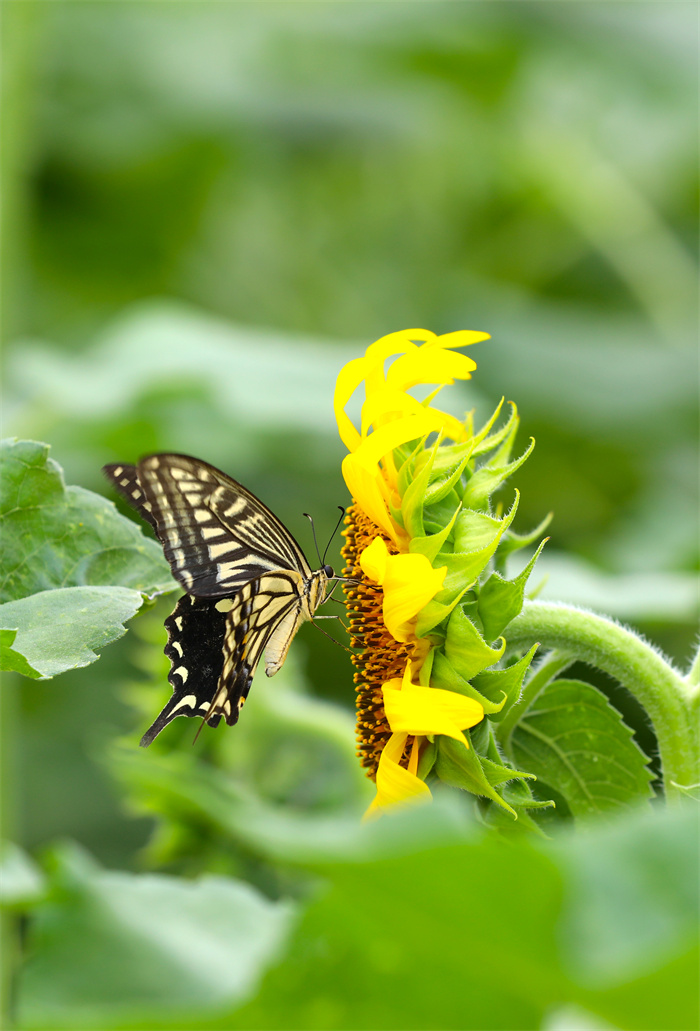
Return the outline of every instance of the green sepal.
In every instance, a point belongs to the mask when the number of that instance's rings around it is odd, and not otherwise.
[[[500,455],[510,448],[510,441],[507,441],[491,461],[478,468],[467,484],[462,499],[465,506],[478,510],[484,510],[487,506],[490,495],[527,460],[536,443],[532,437],[529,446],[518,459],[498,465]]]
[[[516,779],[508,782],[503,788],[503,798],[516,811],[518,823],[517,827],[520,832],[532,833],[542,838],[549,837],[529,813],[527,810],[555,808],[554,800],[541,801],[534,798],[529,783],[523,780]],[[484,816],[485,822],[493,827],[504,826],[511,834],[513,829],[512,822],[500,808],[489,806]]]
[[[515,780],[537,780],[536,776],[526,772],[512,769],[481,755],[479,758],[485,775],[491,786],[496,787],[502,784]]]
[[[463,591],[454,597],[450,602],[444,603],[434,599],[427,603],[418,615],[415,628],[416,637],[425,637],[447,619],[469,588],[465,587]],[[438,633],[438,637],[444,636]]]
[[[456,518],[454,532],[454,552],[440,552],[432,564],[437,568],[443,565],[447,565],[447,573],[442,590],[437,597],[444,602],[464,589],[464,584],[471,585],[487,565],[496,550],[501,536],[510,525],[516,513],[519,501],[518,491],[509,512],[501,519],[470,509],[462,510]]]
[[[525,586],[535,564],[548,538],[541,543],[524,569],[512,580],[504,579],[498,572],[494,572],[480,589],[477,604],[479,616],[486,641],[496,639],[510,622],[522,610]]]
[[[505,694],[507,699],[500,708],[490,718],[495,721],[501,719],[519,699],[523,681],[539,645],[535,643],[527,653],[511,666],[504,669],[494,670],[484,670],[473,677],[471,682],[474,689],[492,702],[496,695]]]
[[[416,471],[416,459],[412,455],[402,466],[398,486],[401,497],[401,521],[410,537],[423,537],[425,533],[423,518],[424,501],[438,447],[437,443],[425,456],[425,461],[420,470]],[[421,442],[421,448],[425,442]]]
[[[452,517],[449,522],[442,530],[437,533],[420,537],[412,538],[409,543],[409,553],[419,553],[425,555],[429,562],[432,564],[452,531],[456,520],[461,510],[461,503],[454,512]]]
[[[436,774],[443,782],[470,792],[475,795],[488,798],[517,818],[516,812],[501,796],[490,783],[482,765],[482,761],[474,747],[467,747],[460,741],[442,735],[436,738],[437,752],[434,769]]]
[[[509,529],[507,533],[503,534],[495,555],[495,564],[500,573],[504,571],[507,558],[518,551],[533,544],[542,534],[552,521],[553,515],[551,511],[535,529],[529,533],[521,535],[516,533]]]
[[[465,680],[455,669],[441,650],[435,649],[430,684],[434,687],[455,692],[478,701],[483,706],[485,714],[490,716],[495,713],[499,713],[508,699],[505,692],[499,704],[479,692],[473,684]]]
[[[505,639],[500,647],[489,647],[473,624],[464,613],[461,607],[457,606],[448,621],[444,650],[447,659],[464,680],[470,681],[476,674],[498,662],[502,656],[506,645]]]
[[[474,443],[475,453],[483,453],[486,451],[491,450],[493,445],[498,444],[507,430],[508,424],[505,426],[503,431],[498,431],[499,439],[492,444],[485,444],[489,433],[501,412],[505,398],[502,396],[495,410],[488,420],[474,436]]]
[[[408,487],[414,478],[423,467],[423,464],[433,459],[437,448],[437,444],[426,453],[425,448],[426,437],[422,437],[415,446],[402,445],[394,449],[393,454],[394,461],[397,471],[397,487],[399,495],[402,499]]]
[[[432,770],[436,761],[437,753],[437,744],[433,741],[428,741],[423,748],[418,762],[417,775],[421,780],[425,780]]]
[[[504,400],[502,397],[496,409],[488,421],[475,437],[474,455],[487,453],[500,445],[505,439],[509,437],[509,448],[512,447],[512,443],[519,424],[517,408],[514,402],[508,402],[511,407],[511,413],[506,423],[495,433],[488,435],[502,408]]]
[[[427,506],[431,506],[442,500],[446,497],[459,481],[464,471],[469,460],[469,454],[450,471],[448,470],[436,477],[432,477],[425,494],[424,503]],[[435,462],[433,465],[433,472],[435,472]]]

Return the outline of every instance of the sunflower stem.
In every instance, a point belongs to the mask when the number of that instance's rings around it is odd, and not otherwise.
[[[700,780],[699,744],[691,685],[647,642],[630,629],[597,614],[560,603],[528,602],[507,629],[508,645],[528,646],[535,640],[603,671],[617,680],[633,694],[645,709],[653,724],[659,748],[667,800],[676,801],[687,793],[687,788]]]

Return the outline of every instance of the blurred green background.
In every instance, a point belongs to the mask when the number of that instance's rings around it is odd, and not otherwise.
[[[697,610],[697,348],[696,329],[697,73],[696,8],[686,3],[178,3],[4,0],[4,231],[3,323],[7,434],[47,440],[70,482],[109,494],[99,467],[158,449],[191,452],[225,469],[260,495],[314,554],[303,511],[314,513],[321,542],[327,539],[345,492],[331,404],[333,381],[341,365],[386,332],[407,327],[486,329],[493,339],[470,350],[479,367],[472,382],[452,388],[446,403],[456,412],[473,407],[483,422],[502,395],[519,403],[523,446],[532,434],[538,448],[514,481],[523,494],[517,529],[528,530],[553,509],[552,539],[540,567],[550,577],[542,595],[586,604],[638,625],[683,666],[689,659]],[[173,799],[133,748],[168,693],[161,650],[170,597],[135,622],[135,631],[107,649],[98,664],[46,683],[9,683],[6,701],[7,805],[16,838],[31,852],[71,837],[109,867],[237,873],[275,894],[285,878],[244,846],[224,848],[220,828]],[[352,766],[351,730],[345,759],[314,752],[284,724],[286,743],[268,763],[241,727],[202,743],[205,764],[237,772],[246,790],[311,813],[360,803],[366,792]],[[322,709],[341,737],[351,726],[352,686],[348,657],[308,626],[296,639],[285,683],[304,693],[311,714],[324,698],[341,709]],[[185,781],[193,774],[188,720],[145,756]],[[654,751],[644,715],[618,699],[645,748]],[[153,809],[171,815],[154,834]]]

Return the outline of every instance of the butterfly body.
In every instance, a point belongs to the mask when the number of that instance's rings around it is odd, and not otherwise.
[[[313,572],[293,535],[253,493],[211,465],[186,455],[158,454],[145,457],[138,465],[108,465],[103,470],[114,485],[153,526],[176,579],[186,591],[165,624],[169,637],[164,651],[171,662],[169,678],[173,695],[141,741],[142,745],[148,745],[166,725],[179,715],[198,716],[215,727],[223,716],[229,726],[236,723],[260,659],[264,652],[268,677],[279,671],[300,624],[311,619],[327,596],[328,582],[335,577],[329,565]]]

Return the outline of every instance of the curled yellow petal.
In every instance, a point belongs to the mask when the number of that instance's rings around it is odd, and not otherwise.
[[[475,700],[451,691],[417,685],[405,679],[398,689],[396,680],[389,681],[382,688],[387,721],[393,732],[421,736],[442,734],[456,739],[469,746],[462,730],[477,724],[485,717],[482,705]]]
[[[422,347],[395,360],[387,372],[387,384],[392,387],[405,390],[421,383],[429,383],[452,384],[456,378],[465,379],[471,378],[471,373],[476,367],[476,363],[470,358],[457,352],[436,347]]]
[[[393,733],[383,750],[379,762],[376,776],[377,794],[365,814],[365,819],[377,814],[383,808],[431,800],[432,795],[426,784],[412,772],[399,765],[406,743],[407,735],[403,733]]]
[[[410,633],[410,622],[441,589],[448,568],[433,569],[425,555],[419,554],[408,554],[390,555],[383,539],[378,537],[365,549],[360,558],[360,565],[365,574],[384,588],[383,609],[384,622],[396,641],[406,641]]]

